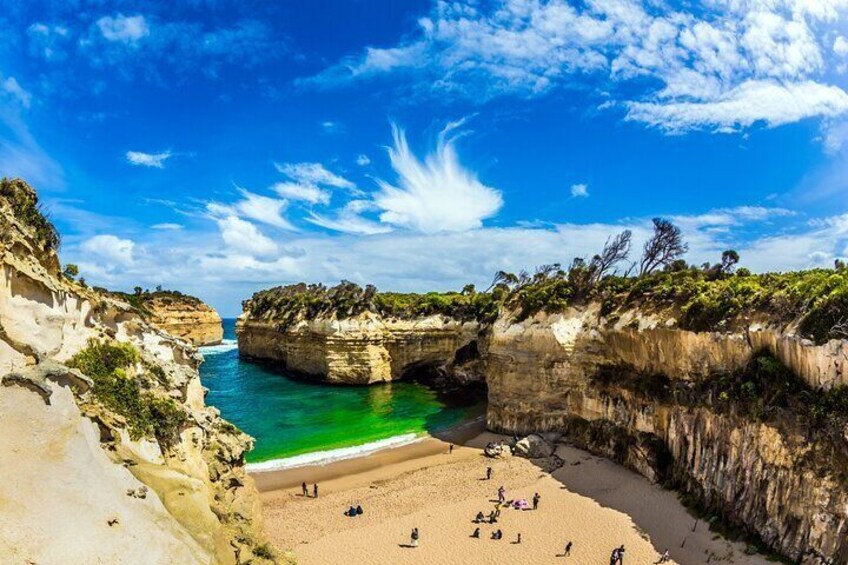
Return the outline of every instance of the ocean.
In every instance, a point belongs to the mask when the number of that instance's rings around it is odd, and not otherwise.
[[[234,331],[235,319],[224,320],[225,339],[221,345],[200,348],[205,360],[200,369],[202,384],[210,390],[205,402],[220,409],[222,416],[256,439],[255,449],[246,457],[252,470],[287,468],[359,456],[381,449],[413,442],[431,433],[453,426],[482,413],[484,402],[479,397],[467,396],[448,398],[419,383],[399,382],[360,387],[331,386],[294,379],[281,372],[239,358]]]

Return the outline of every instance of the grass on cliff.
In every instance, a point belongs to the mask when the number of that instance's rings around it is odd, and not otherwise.
[[[93,395],[107,408],[125,419],[131,438],[136,439],[152,435],[165,445],[171,444],[177,437],[188,417],[185,412],[173,399],[158,396],[147,390],[143,390],[144,380],[132,376],[141,359],[138,352],[131,344],[99,342],[92,340],[68,362],[68,366],[78,369],[93,380]],[[154,378],[158,380],[159,376],[154,374]]]
[[[321,317],[332,317],[343,319],[357,316],[365,312],[372,312],[388,318],[408,319],[422,316],[441,315],[460,320],[491,320],[496,316],[498,306],[492,293],[476,292],[472,286],[468,286],[461,292],[431,292],[422,294],[410,293],[379,292],[372,284],[363,288],[347,280],[331,288],[321,284],[308,285],[302,284],[278,287],[258,292],[242,304],[252,317],[274,321],[283,328],[303,319],[309,320]]]
[[[45,250],[52,251],[58,250],[60,243],[60,237],[58,232],[52,224],[39,201],[36,192],[24,181],[20,179],[11,179],[4,177],[0,180],[0,197],[8,203],[15,217],[24,225],[31,229],[36,240],[43,245]]]

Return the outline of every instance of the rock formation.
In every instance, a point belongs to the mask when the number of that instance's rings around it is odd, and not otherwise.
[[[196,346],[216,345],[222,342],[223,336],[223,329],[221,317],[214,309],[196,298],[182,294],[170,292],[155,292],[147,295],[143,303],[144,307],[149,313],[149,321],[158,328],[172,335],[188,341]]]
[[[135,562],[154,563],[263,563],[274,556],[260,535],[258,495],[244,468],[244,455],[253,441],[206,406],[197,368],[202,360],[194,348],[151,325],[135,308],[62,277],[57,256],[58,236],[38,210],[36,193],[20,180],[0,181],[0,452],[0,554],[14,562],[51,563]],[[110,359],[96,355],[99,350],[118,356]],[[120,367],[107,367],[120,356]]]

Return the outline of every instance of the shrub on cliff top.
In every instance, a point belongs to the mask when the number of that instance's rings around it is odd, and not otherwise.
[[[79,370],[93,380],[93,395],[108,409],[123,417],[126,421],[130,435],[134,440],[152,434],[165,445],[169,445],[175,438],[187,419],[185,412],[170,398],[156,396],[153,392],[143,391],[139,380],[131,375],[129,369],[135,366],[141,360],[138,352],[131,344],[102,342],[91,340],[86,348],[80,351],[69,360],[68,366]]]
[[[8,203],[15,217],[24,225],[33,231],[33,237],[44,246],[44,250],[53,251],[58,250],[60,243],[60,237],[56,229],[49,220],[40,203],[36,192],[24,181],[20,179],[10,179],[3,177],[0,181],[0,197]]]

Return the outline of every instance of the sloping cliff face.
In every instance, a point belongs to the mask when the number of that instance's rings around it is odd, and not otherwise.
[[[196,346],[215,345],[221,343],[223,336],[223,329],[221,317],[214,309],[196,298],[184,295],[175,295],[171,293],[154,293],[149,300],[145,300],[144,306],[150,313],[150,322],[157,327],[172,335],[188,341]]]
[[[354,317],[340,320],[332,317],[321,317],[283,326],[273,321],[256,319],[243,315],[237,323],[238,344],[240,355],[278,364],[281,368],[303,376],[338,384],[368,384],[397,380],[418,369],[430,368],[452,370],[457,360],[457,352],[468,347],[478,339],[479,325],[473,322],[464,322],[440,316],[433,316],[412,320],[386,319],[369,311]],[[473,373],[463,373],[463,378],[474,379]]]
[[[220,418],[216,410],[205,406],[197,368],[201,360],[194,349],[147,323],[131,307],[71,282],[59,275],[59,263],[50,241],[58,241],[48,222],[38,213],[35,193],[22,181],[4,181],[0,193],[0,477],[0,554],[21,562],[260,563],[270,550],[260,544],[258,496],[244,469],[244,455],[253,441]],[[126,353],[130,361],[103,381],[68,366],[80,363],[95,345]],[[92,366],[108,361],[90,356]],[[152,415],[152,424],[137,418]]]
[[[511,433],[561,431],[579,445],[623,463],[650,478],[676,487],[728,521],[757,535],[778,552],[806,563],[848,563],[848,489],[842,461],[829,448],[829,443],[810,438],[809,431],[785,418],[778,423],[751,418],[732,410],[719,409],[720,401],[698,396],[709,387],[709,380],[744,369],[758,351],[767,350],[813,388],[829,389],[845,383],[845,342],[834,341],[818,346],[794,335],[793,324],[781,329],[753,325],[743,333],[697,333],[675,329],[673,320],[656,319],[636,311],[624,312],[614,324],[600,317],[596,305],[552,315],[542,314],[517,323],[506,313],[492,326],[485,362],[489,395],[488,424],[491,429]],[[649,375],[664,375],[664,394],[651,389]],[[847,428],[836,442],[848,442]]]

